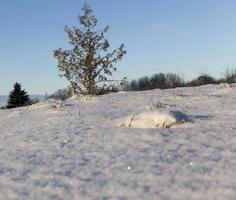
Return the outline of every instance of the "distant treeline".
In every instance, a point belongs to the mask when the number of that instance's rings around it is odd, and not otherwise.
[[[180,87],[191,87],[205,85],[209,84],[230,83],[236,83],[236,68],[229,70],[228,68],[221,79],[217,79],[213,77],[208,74],[202,74],[196,78],[190,81],[186,81],[177,74],[173,73],[165,73],[167,74],[161,73],[155,74],[150,77],[146,76],[140,78],[136,80],[133,80],[124,85],[123,90],[130,91],[139,91],[157,89],[157,88],[162,89],[166,89]]]
[[[173,73],[165,73],[167,74],[161,73],[155,74],[150,77],[146,76],[140,78],[136,80],[133,80],[129,82],[126,80],[127,81],[122,81],[122,84],[118,85],[107,85],[103,87],[102,87],[97,91],[97,95],[101,95],[119,91],[123,90],[128,91],[139,91],[150,90],[159,88],[160,89],[166,89],[180,87],[191,87],[205,85],[209,84],[232,83],[236,83],[236,68],[231,70],[226,70],[226,71],[221,79],[217,79],[207,74],[202,74],[200,75],[196,78],[190,81],[186,81],[177,74]],[[72,89],[73,88],[69,87],[64,89],[60,89],[54,92],[53,94],[49,95],[46,94],[45,99],[53,98],[56,99],[65,100],[69,98],[74,94]]]

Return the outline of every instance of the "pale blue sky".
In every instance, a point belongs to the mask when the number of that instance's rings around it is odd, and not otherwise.
[[[118,72],[114,75],[116,79],[126,76],[130,79],[159,72],[176,72],[188,79],[196,76],[201,73],[206,72],[214,76],[218,76],[228,67],[236,66],[236,0],[230,0],[87,0],[99,21],[99,28],[109,24],[111,28],[108,36],[113,48],[118,47],[120,43],[124,42],[128,53],[118,65]],[[51,93],[57,89],[66,87],[68,83],[65,79],[58,77],[57,63],[52,55],[52,51],[60,47],[69,48],[67,36],[64,31],[64,25],[77,25],[77,15],[81,14],[81,8],[84,2],[80,0],[0,0],[0,94],[7,94],[12,89],[12,85],[17,81],[22,83],[23,87],[31,94],[40,94]]]

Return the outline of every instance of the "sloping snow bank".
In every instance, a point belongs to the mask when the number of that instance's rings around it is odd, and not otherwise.
[[[217,88],[220,90],[226,89],[230,89],[231,87],[231,85],[227,83],[220,83]]]
[[[135,114],[130,115],[119,121],[121,122],[118,122],[118,126],[120,127],[131,128],[139,128],[143,129],[150,128],[169,128],[176,124],[177,123],[177,119],[169,112],[149,111],[147,112],[143,112]]]
[[[63,105],[61,101],[54,99],[50,99],[43,101],[36,104],[33,104],[33,105],[28,108],[32,110],[37,109],[50,109],[61,108]]]
[[[88,95],[74,95],[68,99],[70,102],[85,102],[92,101],[96,98],[95,97]]]

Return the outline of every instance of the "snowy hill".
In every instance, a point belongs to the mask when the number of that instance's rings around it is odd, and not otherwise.
[[[208,86],[137,92],[124,92],[95,97],[74,97],[66,102],[60,102],[53,100],[41,102],[30,107],[19,108],[10,110],[0,110],[0,163],[0,186],[1,199],[77,199],[90,200],[101,199],[144,200],[161,199],[174,200],[205,199],[209,200],[222,199],[235,199],[236,193],[236,175],[235,171],[236,157],[236,90],[235,84],[230,87]],[[168,128],[154,128],[160,125],[160,120],[172,119]],[[142,124],[141,128],[136,128],[137,124]]]

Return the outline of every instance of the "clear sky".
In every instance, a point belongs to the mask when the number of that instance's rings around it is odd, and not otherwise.
[[[114,75],[116,79],[126,76],[130,79],[159,72],[176,72],[188,79],[192,78],[202,73],[209,73],[214,76],[219,76],[228,67],[234,67],[236,63],[236,0],[231,0],[87,0],[99,21],[99,28],[109,24],[111,28],[107,36],[111,43],[112,48],[118,47],[120,43],[124,43],[128,53],[118,65],[118,72]],[[45,94],[67,86],[67,81],[63,78],[58,77],[57,63],[52,55],[52,51],[60,47],[69,48],[67,36],[64,31],[64,25],[78,25],[77,15],[81,14],[81,8],[84,2],[80,0],[0,0],[0,94],[7,94],[12,89],[12,85],[17,81],[22,83],[23,87],[31,94]]]

